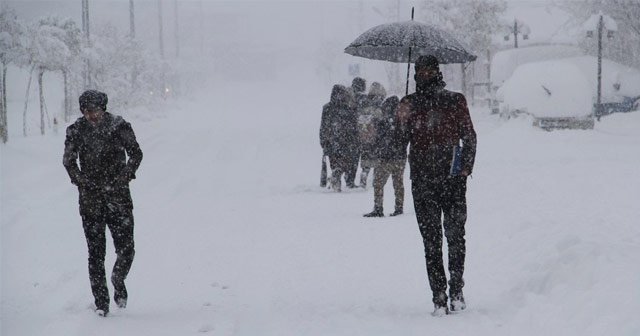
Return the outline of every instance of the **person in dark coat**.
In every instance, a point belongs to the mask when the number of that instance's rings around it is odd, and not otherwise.
[[[366,80],[360,77],[355,77],[352,81],[351,89],[353,93],[353,97],[356,111],[358,116],[361,114],[367,103],[366,84]],[[355,181],[356,177],[360,158],[360,149],[358,144],[357,150],[353,153],[353,157],[350,161],[350,165],[345,173],[345,178],[347,187],[352,188],[356,188]]]
[[[368,178],[370,170],[374,167],[376,162],[375,157],[375,142],[377,137],[376,133],[375,125],[382,117],[382,113],[381,106],[386,96],[386,92],[383,86],[377,82],[371,83],[371,85],[364,104],[364,108],[358,110],[358,119],[360,151],[360,164],[361,168],[360,183],[360,187],[366,188]]]
[[[342,175],[350,169],[357,157],[356,154],[358,149],[357,136],[357,115],[354,106],[353,96],[345,86],[341,85],[333,85],[330,102],[324,105],[322,115],[320,131],[320,141],[324,154],[328,156],[332,172],[331,177],[331,188],[336,191],[341,191],[341,187]],[[345,178],[346,182],[349,183],[349,179]]]
[[[63,161],[72,183],[79,188],[79,207],[88,248],[89,276],[97,313],[102,316],[108,315],[110,301],[104,266],[106,250],[106,226],[111,231],[117,257],[112,273],[111,280],[114,287],[114,300],[119,308],[126,307],[128,295],[125,285],[125,280],[130,270],[134,256],[134,221],[132,212],[133,204],[128,184],[134,178],[143,156],[131,125],[122,118],[105,111],[108,99],[106,94],[95,90],[88,90],[79,97],[80,109],[83,115],[67,128]]]
[[[374,188],[374,210],[370,213],[364,215],[364,217],[384,217],[383,206],[384,187],[390,175],[391,176],[395,195],[395,211],[389,216],[396,216],[403,213],[404,197],[404,189],[403,176],[407,158],[406,145],[402,140],[400,133],[398,131],[398,125],[396,111],[399,101],[398,96],[391,96],[385,100],[382,106],[383,117],[376,124],[377,138],[375,144],[374,155],[377,161],[374,170],[373,186]]]
[[[428,277],[433,296],[434,316],[449,313],[448,298],[453,312],[467,308],[462,290],[464,285],[463,275],[466,250],[465,233],[465,223],[467,218],[466,199],[466,179],[473,171],[476,149],[476,136],[465,98],[462,94],[446,90],[439,67],[439,61],[433,56],[419,56],[415,64],[416,92],[404,97],[401,101],[397,111],[401,129],[406,142],[410,143],[409,164],[416,217],[424,243]],[[446,294],[447,282],[442,257],[442,229],[443,225],[448,245],[450,278],[449,283],[449,298]]]

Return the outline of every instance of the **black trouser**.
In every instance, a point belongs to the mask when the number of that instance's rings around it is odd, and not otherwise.
[[[345,181],[347,185],[351,187],[355,186],[355,181],[357,173],[359,161],[360,154],[357,152],[352,154],[348,156],[347,166],[344,172],[345,174]]]
[[[423,238],[428,277],[433,296],[433,303],[442,306],[447,304],[447,298],[446,294],[447,284],[442,255],[442,229],[443,225],[448,247],[450,279],[449,283],[451,296],[461,294],[464,283],[463,279],[465,255],[466,251],[465,244],[466,200],[466,177],[447,177],[445,178],[423,178],[412,180],[412,190],[417,220]]]
[[[88,256],[89,274],[92,291],[97,309],[109,310],[109,294],[107,285],[104,265],[106,250],[106,227],[110,229],[117,256],[112,273],[112,281],[116,290],[114,297],[116,301],[120,298],[126,299],[127,295],[124,283],[132,264],[135,252],[134,247],[134,223],[131,209],[127,207],[119,207],[111,205],[102,207],[101,211],[83,215],[83,226],[88,248]]]

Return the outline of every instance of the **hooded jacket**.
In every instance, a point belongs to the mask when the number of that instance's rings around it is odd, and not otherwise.
[[[319,131],[320,142],[325,154],[332,158],[344,158],[353,156],[357,153],[358,147],[357,113],[354,107],[353,98],[350,92],[343,85],[337,85],[333,88],[330,102],[324,105],[322,114],[320,132]]]

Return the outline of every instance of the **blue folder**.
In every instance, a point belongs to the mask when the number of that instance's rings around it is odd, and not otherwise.
[[[454,146],[452,152],[452,158],[451,162],[450,175],[453,176],[458,176],[461,174],[462,168],[462,148],[459,146]]]

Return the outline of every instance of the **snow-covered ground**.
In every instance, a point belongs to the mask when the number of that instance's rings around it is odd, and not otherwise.
[[[150,117],[138,112],[123,113],[133,125],[145,155],[136,180],[132,184],[136,223],[136,259],[128,281],[130,298],[127,310],[116,310],[106,319],[94,315],[86,267],[86,248],[77,206],[77,194],[61,164],[64,132],[25,138],[15,134],[7,145],[1,145],[1,321],[1,335],[365,335],[640,335],[640,273],[639,180],[640,112],[607,116],[590,131],[545,132],[531,127],[529,120],[501,121],[483,109],[471,109],[479,139],[476,166],[468,191],[466,294],[468,311],[436,319],[428,315],[432,311],[421,242],[407,180],[406,214],[397,218],[366,219],[361,216],[372,209],[372,190],[334,193],[318,188],[321,153],[317,137],[321,107],[329,95],[329,88],[315,83],[312,73],[296,70],[271,81],[215,83],[190,99],[173,101]],[[390,212],[393,201],[390,182],[386,191],[386,212]],[[108,247],[107,268],[114,262],[113,247]],[[292,88],[290,83],[306,83]]]

